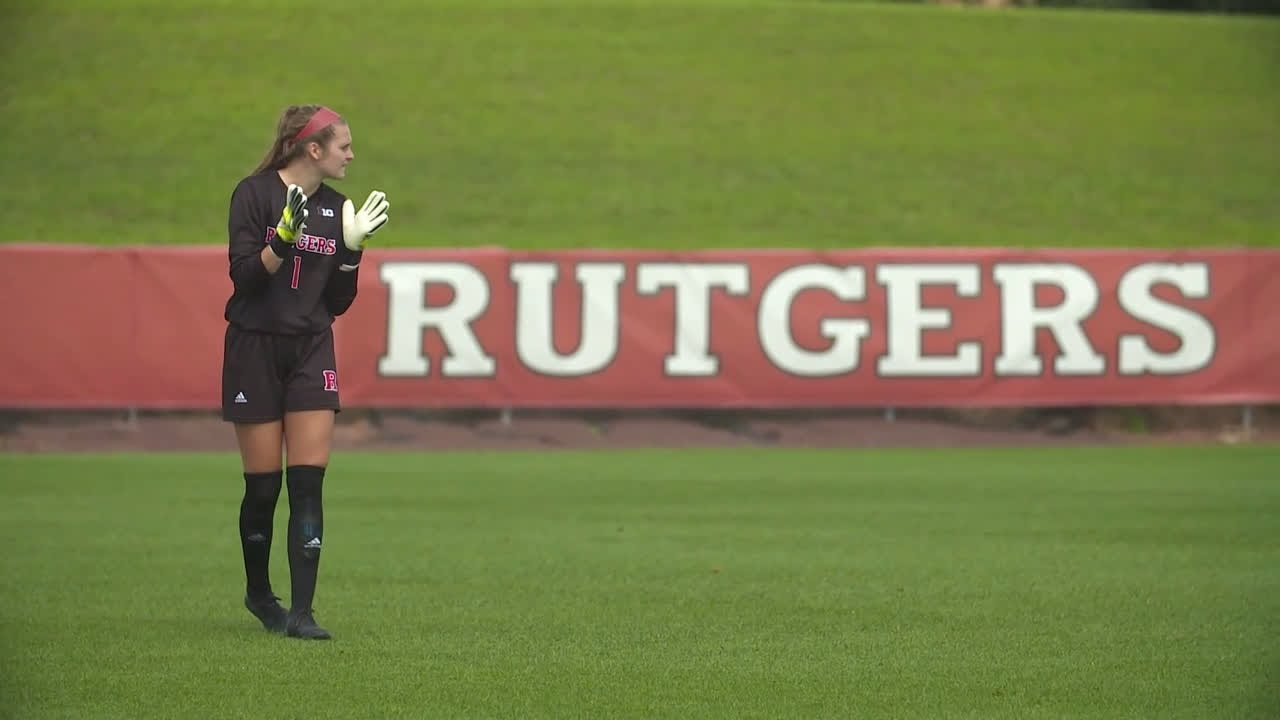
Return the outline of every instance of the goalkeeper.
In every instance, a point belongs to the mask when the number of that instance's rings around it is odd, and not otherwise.
[[[343,118],[326,106],[294,105],[282,112],[271,149],[254,172],[240,181],[231,194],[229,216],[229,273],[233,288],[224,310],[226,327],[221,386],[223,419],[233,424],[243,465],[244,491],[240,508],[239,529],[246,580],[245,606],[266,628],[295,638],[328,639],[330,633],[316,623],[313,604],[324,532],[322,487],[329,459],[336,412],[340,411],[339,378],[332,325],[355,302],[360,263],[368,240],[387,222],[389,204],[384,193],[374,190],[359,207],[324,181],[344,178],[353,156],[351,130]],[[281,605],[268,575],[275,509],[283,487],[287,487],[288,515],[286,546],[290,576],[289,611]]]

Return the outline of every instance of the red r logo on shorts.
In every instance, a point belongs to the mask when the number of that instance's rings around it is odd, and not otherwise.
[[[337,392],[337,375],[335,370],[324,370],[323,373],[325,391]]]

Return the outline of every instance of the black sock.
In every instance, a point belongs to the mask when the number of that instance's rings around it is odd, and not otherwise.
[[[272,591],[269,579],[269,558],[273,531],[274,513],[282,485],[283,472],[276,471],[267,473],[244,473],[245,489],[240,510],[239,525],[248,594],[257,597],[270,595]]]
[[[290,511],[288,538],[289,560],[292,582],[291,607],[296,610],[311,610],[316,585],[323,532],[322,483],[326,468],[320,466],[294,465],[288,467],[287,479]]]

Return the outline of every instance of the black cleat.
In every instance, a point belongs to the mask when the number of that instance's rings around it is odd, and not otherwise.
[[[285,633],[287,625],[287,612],[279,603],[279,598],[270,594],[257,599],[247,594],[244,601],[246,607],[263,625],[267,630],[277,633]]]
[[[318,625],[314,619],[312,610],[292,610],[288,614],[286,634],[291,637],[306,639],[331,639],[328,631]]]

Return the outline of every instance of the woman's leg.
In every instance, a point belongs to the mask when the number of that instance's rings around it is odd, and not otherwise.
[[[245,488],[240,510],[239,524],[246,579],[245,605],[268,630],[285,632],[286,613],[273,592],[269,577],[269,562],[275,511],[283,480],[282,463],[283,424],[279,421],[260,423],[236,423],[235,430],[242,461]]]
[[[312,606],[317,580],[323,532],[322,486],[330,455],[335,419],[334,410],[325,409],[287,412],[283,421],[287,456],[287,482],[290,512],[288,541],[292,588],[287,633],[292,636],[319,639],[329,639],[329,633],[315,623]]]
[[[268,473],[281,471],[284,451],[283,423],[278,420],[273,422],[257,423],[239,423],[235,425],[236,436],[245,473]]]

